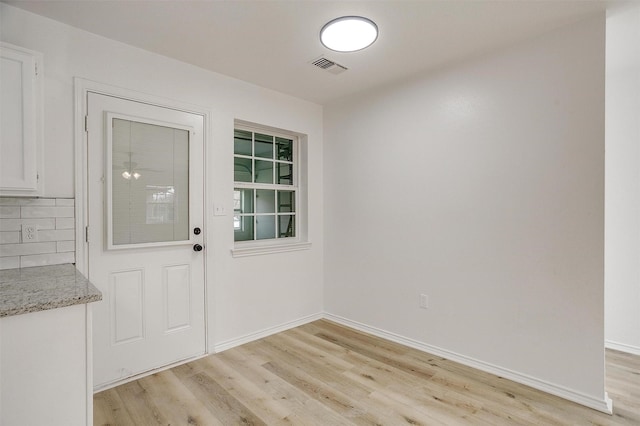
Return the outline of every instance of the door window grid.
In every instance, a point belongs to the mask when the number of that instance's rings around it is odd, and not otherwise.
[[[292,137],[277,136],[245,129],[235,129],[234,140],[234,241],[249,241],[291,238],[296,237],[297,211],[296,204],[297,180],[295,175],[296,139]]]

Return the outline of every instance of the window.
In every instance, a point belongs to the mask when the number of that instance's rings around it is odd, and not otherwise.
[[[189,178],[190,168],[189,159],[190,133],[187,128],[181,128],[174,124],[155,122],[146,122],[141,119],[113,113],[107,113],[106,119],[109,124],[107,138],[108,165],[107,228],[108,240],[107,245],[109,249],[124,249],[142,245],[160,245],[183,244],[189,241]]]
[[[234,214],[234,238],[235,242],[254,241],[294,241],[298,235],[299,210],[297,203],[299,199],[297,154],[298,150],[298,138],[295,136],[245,128],[235,128],[234,133],[234,196],[233,200]]]

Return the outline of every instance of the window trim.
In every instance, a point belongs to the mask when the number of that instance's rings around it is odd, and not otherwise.
[[[257,124],[241,120],[235,120],[233,129],[244,130],[256,133],[264,133],[271,136],[293,140],[293,159],[291,163],[293,167],[292,185],[265,184],[250,182],[237,182],[233,179],[233,189],[238,188],[281,190],[291,190],[295,192],[295,211],[293,215],[295,219],[295,237],[278,238],[259,240],[233,241],[233,247],[231,251],[233,257],[240,257],[305,250],[310,248],[312,243],[308,241],[307,232],[308,208],[307,199],[307,162],[306,153],[307,135],[296,132]],[[231,228],[235,231],[232,218]],[[235,151],[231,151],[234,158],[236,157]]]
[[[274,243],[275,240],[268,240],[270,244],[260,244],[260,241],[246,241],[241,243],[251,243],[249,244],[244,244],[240,247],[235,247],[231,249],[232,256],[235,258],[276,253],[290,252],[310,249],[312,245],[310,242],[305,241],[280,243]]]

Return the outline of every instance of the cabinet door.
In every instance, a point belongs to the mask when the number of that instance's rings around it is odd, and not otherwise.
[[[2,42],[0,46],[0,195],[39,195],[40,188],[38,175],[42,129],[41,122],[41,54]]]

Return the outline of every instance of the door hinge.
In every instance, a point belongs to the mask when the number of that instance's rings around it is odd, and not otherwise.
[[[89,241],[88,236],[88,226],[86,226],[85,229],[85,240],[88,244]]]
[[[88,132],[88,115],[85,115],[84,122],[85,128],[85,132]]]

